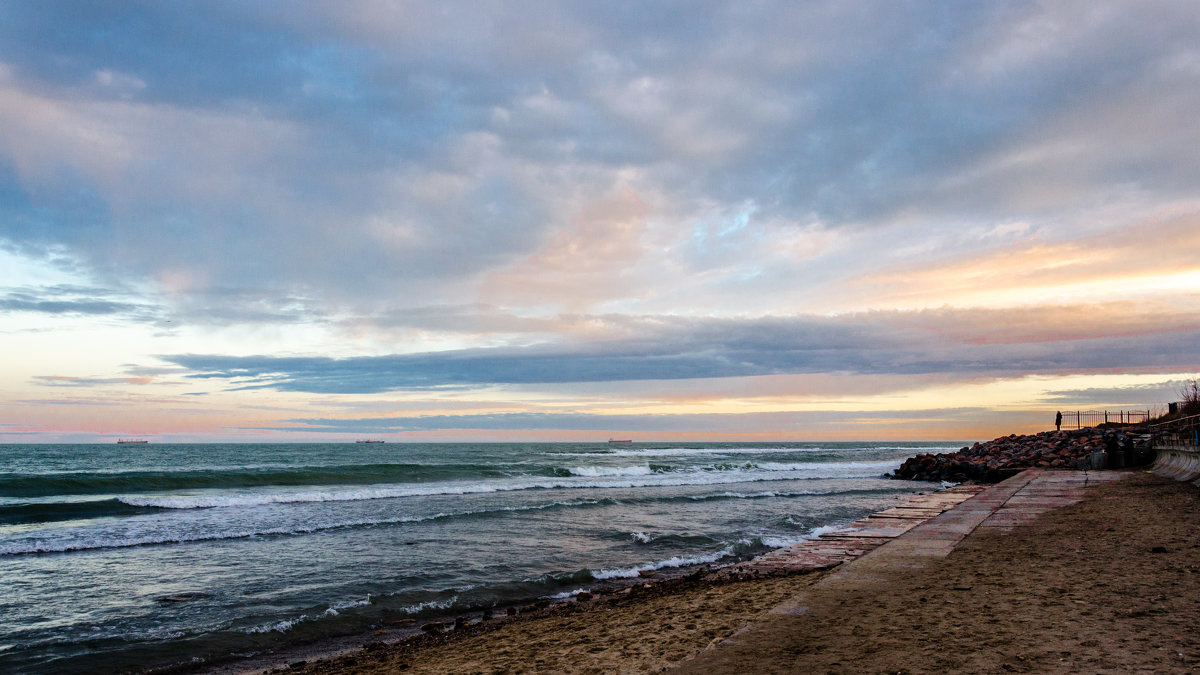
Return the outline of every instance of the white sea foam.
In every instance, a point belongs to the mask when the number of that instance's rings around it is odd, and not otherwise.
[[[794,492],[790,493],[786,492],[782,493],[773,491],[766,491],[747,493],[725,491],[725,492],[703,495],[691,495],[687,498],[697,501],[713,499],[745,499],[766,498],[799,494]],[[811,494],[806,492],[804,494]]]
[[[852,490],[835,490],[814,490],[780,491],[740,492],[728,491],[717,493],[701,495],[689,495],[688,499],[699,501],[714,499],[750,499],[803,496],[815,496],[853,492]]]
[[[809,539],[813,539],[825,534],[836,532],[840,531],[845,526],[837,524],[831,524],[829,525],[821,526],[814,528],[809,532],[808,537]]]
[[[309,614],[242,629],[245,633],[262,633],[275,632],[284,633],[290,630],[300,623],[339,616],[340,611],[370,604],[371,597],[369,593],[365,599],[333,603],[323,611],[317,614]],[[453,606],[458,600],[458,594],[444,600],[432,600],[404,607],[399,610],[408,614],[416,614],[428,610],[446,610]]]
[[[74,528],[62,531],[57,536],[20,539],[0,544],[0,557],[37,553],[55,553],[106,548],[125,548],[149,545],[250,538],[259,536],[298,535],[337,529],[422,522],[498,512],[513,512],[534,511],[563,506],[595,505],[601,502],[595,500],[572,500],[530,505],[501,507],[453,512],[441,512],[422,516],[347,520],[301,526],[249,529],[234,529],[215,532],[208,530],[186,532],[175,530],[149,532],[130,526],[125,531],[97,533],[89,529]]]
[[[854,448],[811,447],[802,448],[748,447],[728,447],[698,448],[639,448],[615,449],[604,452],[587,452],[557,453],[556,456],[584,457],[683,457],[709,455],[786,455],[793,454],[797,455],[854,451]],[[939,445],[930,446],[883,446],[863,448],[864,451],[910,451],[914,452],[957,451],[962,445],[947,446]]]
[[[642,543],[649,543],[653,541],[653,537],[641,531],[631,533],[631,537],[635,542]]]
[[[879,476],[897,466],[895,461],[864,462],[788,463],[771,462],[731,467],[725,466],[688,467],[673,471],[657,472],[645,465],[618,467],[576,467],[568,469],[573,476],[547,479],[528,477],[480,481],[425,484],[395,484],[365,487],[360,486],[298,491],[226,491],[188,495],[120,497],[120,501],[130,505],[177,509],[228,507],[251,507],[271,504],[352,501],[420,496],[487,493],[539,489],[584,488],[625,488],[700,485],[799,479],[842,478],[861,478]]]
[[[833,451],[826,448],[813,448],[722,447],[718,448],[651,448],[619,449],[606,452],[592,452],[562,453],[558,456],[591,457],[681,457],[711,455],[746,455],[777,454],[782,455],[791,454],[824,453]]]
[[[337,611],[369,605],[371,601],[371,596],[369,592],[363,600],[351,600],[338,603],[332,603],[328,609]]]
[[[807,472],[835,472],[846,476],[875,475],[895,466],[896,461],[878,461],[874,462],[840,462],[818,463],[795,463],[763,462],[750,465],[755,469],[766,471]]]
[[[827,525],[814,528],[805,534],[799,535],[784,536],[774,535],[763,535],[758,537],[764,546],[775,549],[783,548],[787,548],[799,543],[817,538],[824,534],[838,531],[843,527],[840,525]]]
[[[484,493],[534,489],[674,487],[805,479],[872,477],[881,475],[883,469],[893,467],[893,462],[866,462],[749,464],[737,467],[709,466],[656,474],[647,466],[602,468],[608,475],[549,478],[528,477],[472,482],[343,487],[324,490],[268,491],[255,490],[217,491],[188,495],[121,497],[121,501],[130,505],[178,509],[222,507],[251,507],[275,504],[364,500],[406,496]],[[396,524],[462,516],[491,511],[521,511],[587,502],[564,501],[531,506],[520,506],[395,518],[378,518],[260,528],[227,526],[186,529],[155,524],[143,528],[141,519],[130,519],[130,524],[98,531],[90,528],[74,528],[0,539],[0,556],[136,546],[273,535],[305,534],[327,529]],[[602,467],[579,467],[599,474]],[[729,494],[754,494],[730,491]]]
[[[769,548],[775,549],[782,548],[787,548],[806,540],[810,539],[810,537],[804,536],[798,536],[786,537],[765,535],[761,535],[759,538],[763,545]]]
[[[570,473],[577,476],[590,477],[633,476],[653,475],[654,471],[648,466],[643,465],[641,466],[631,466],[615,467],[595,466],[573,467],[568,469]]]
[[[251,633],[286,632],[303,622],[312,621],[322,618],[330,618],[338,616],[342,610],[363,606],[370,604],[370,594],[363,600],[352,600],[334,603],[318,614],[307,614],[292,618],[243,629],[243,632]]]
[[[721,551],[709,554],[690,556],[677,556],[656,562],[652,562],[633,567],[595,570],[589,570],[594,578],[600,580],[618,578],[631,578],[639,576],[639,572],[669,568],[673,568],[712,563],[733,554],[733,547],[727,547]]]
[[[314,615],[301,615],[301,616],[243,629],[242,632],[251,633],[265,633],[274,632],[285,633],[289,631],[297,625],[305,622],[312,621],[325,617],[333,617],[338,615],[338,612],[332,608],[328,608],[324,612]]]
[[[458,596],[456,595],[447,599],[439,601],[435,600],[428,601],[404,607],[399,610],[409,614],[416,614],[430,609],[445,610],[453,606],[458,601]]]
[[[579,588],[572,591],[561,592],[547,597],[556,600],[561,600],[574,597],[582,593],[588,592],[588,590],[583,588]]]
[[[262,625],[245,628],[242,632],[251,633],[286,632],[302,621],[310,620],[309,616],[303,616],[292,619],[287,619]]]

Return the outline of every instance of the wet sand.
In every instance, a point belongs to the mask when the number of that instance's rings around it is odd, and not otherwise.
[[[949,555],[912,568],[860,574],[854,583],[833,583],[829,572],[714,584],[693,579],[641,589],[632,594],[602,595],[543,616],[522,617],[445,635],[428,635],[400,645],[378,645],[337,658],[290,667],[289,672],[324,673],[560,673],[656,672],[674,668],[693,673],[798,672],[1106,672],[1196,672],[1200,662],[1200,489],[1138,471],[1121,480],[1086,487],[1082,503],[1053,509],[1009,531],[981,527],[962,540]],[[780,605],[797,607],[797,597],[803,601],[800,611],[771,612]]]

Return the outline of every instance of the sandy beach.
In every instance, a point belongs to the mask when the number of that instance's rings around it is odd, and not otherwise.
[[[376,673],[653,672],[678,668],[685,672],[1045,672],[1189,672],[1200,666],[1200,501],[1200,489],[1141,471],[1130,471],[1125,479],[1087,487],[1082,503],[1054,509],[1010,531],[981,528],[962,540],[948,556],[917,568],[861,579],[854,584],[819,584],[830,572],[716,584],[687,581],[652,586],[629,595],[600,596],[542,616],[521,617],[478,628],[426,636],[399,645],[376,645],[338,658],[289,666],[288,671],[312,673]],[[802,596],[803,612],[771,613],[770,609]]]

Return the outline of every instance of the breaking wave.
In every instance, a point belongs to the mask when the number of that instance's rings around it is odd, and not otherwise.
[[[896,468],[894,461],[811,463],[768,463],[739,465],[714,465],[676,469],[649,465],[614,467],[574,467],[567,470],[570,475],[559,478],[518,477],[500,480],[352,487],[323,490],[215,493],[163,496],[153,495],[120,497],[121,502],[133,506],[180,509],[255,506],[269,504],[365,500],[403,497],[486,493],[540,489],[670,487],[803,479],[860,478],[881,476],[885,471]]]
[[[216,532],[205,531],[187,532],[145,532],[134,529],[126,533],[89,533],[75,535],[69,532],[50,538],[34,538],[0,543],[0,557],[30,554],[57,553],[106,548],[126,548],[150,545],[176,544],[190,542],[250,538],[254,537],[299,535],[338,529],[392,525],[477,516],[507,512],[538,511],[555,508],[590,506],[614,502],[610,500],[571,500],[532,505],[508,506],[408,517],[358,519],[302,526],[239,529]]]

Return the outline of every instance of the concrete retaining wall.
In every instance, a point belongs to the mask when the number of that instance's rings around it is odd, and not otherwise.
[[[1151,469],[1156,474],[1182,481],[1195,481],[1200,478],[1200,448],[1193,446],[1161,446],[1155,448],[1157,455]]]

